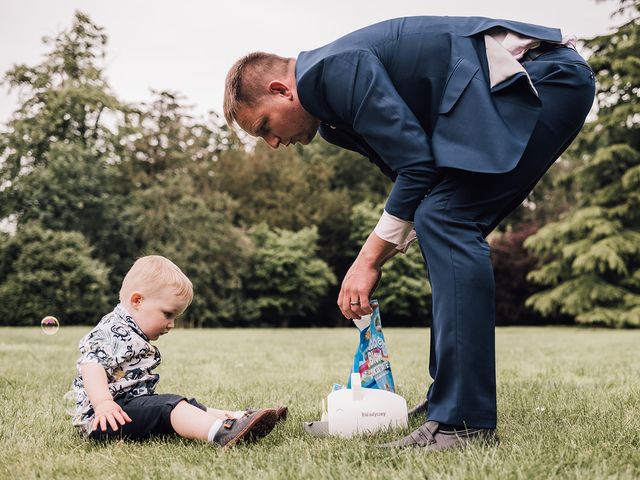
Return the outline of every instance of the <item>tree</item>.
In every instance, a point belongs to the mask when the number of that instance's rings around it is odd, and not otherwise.
[[[54,47],[39,65],[32,67],[23,64],[17,65],[7,72],[3,82],[11,89],[16,88],[21,92],[21,104],[14,114],[2,139],[1,149],[3,161],[0,173],[3,182],[13,182],[39,165],[47,163],[51,146],[57,143],[78,143],[91,150],[96,156],[109,154],[113,134],[106,125],[105,118],[120,111],[123,106],[110,92],[96,61],[104,57],[107,38],[102,28],[93,24],[85,14],[77,12],[71,29],[62,32],[54,39],[45,38],[44,42]]]
[[[588,40],[585,45],[593,51],[589,61],[597,75],[598,120],[587,125],[571,150],[576,167],[567,177],[566,184],[577,189],[576,207],[560,221],[545,226],[525,243],[544,263],[529,275],[529,280],[549,288],[530,297],[526,303],[545,315],[568,314],[581,323],[615,326],[640,326],[640,120],[638,113],[640,74],[640,2],[624,2],[620,3],[624,12],[631,13],[633,18],[611,33]]]
[[[105,56],[106,36],[101,28],[93,24],[86,15],[78,12],[70,29],[62,32],[54,39],[44,39],[53,48],[37,66],[18,65],[6,73],[4,83],[21,92],[21,103],[0,136],[0,218],[12,217],[18,225],[35,220],[47,228],[59,231],[77,231],[82,233],[94,248],[94,255],[113,267],[113,275],[120,278],[124,269],[121,252],[131,250],[130,233],[121,216],[127,193],[126,178],[122,178],[115,169],[117,139],[111,125],[127,114],[127,109],[110,91],[97,62]]]
[[[225,194],[218,193],[208,201],[216,205],[216,209],[212,210],[196,191],[192,177],[186,174],[181,176],[174,176],[137,193],[133,198],[127,213],[136,231],[142,255],[157,254],[166,256],[177,264],[191,280],[194,286],[194,300],[182,319],[186,325],[198,327],[207,326],[237,326],[250,324],[257,317],[258,311],[243,299],[243,283],[248,274],[249,262],[253,249],[252,244],[243,231],[232,225],[229,211],[233,210],[234,201]]]
[[[326,263],[317,257],[317,230],[313,227],[294,232],[276,228],[271,229],[265,224],[259,224],[252,229],[251,236],[255,246],[255,253],[252,259],[251,273],[246,284],[246,298],[253,302],[260,313],[261,321],[269,325],[278,326],[313,326],[315,322],[313,317],[320,311],[320,302],[326,294],[329,286],[335,283],[336,279]]]
[[[322,164],[326,165],[326,186],[316,197],[316,209],[312,218],[319,231],[319,255],[332,266],[333,272],[340,278],[346,273],[353,259],[352,254],[347,252],[350,248],[351,217],[353,206],[364,201],[377,204],[385,200],[393,184],[379,170],[376,166],[360,155],[333,145],[319,138],[301,152],[306,165]]]
[[[284,150],[272,150],[261,140],[248,152],[232,147],[221,153],[213,175],[216,187],[239,201],[236,224],[248,226],[263,222],[270,226],[294,231],[314,225],[318,227],[320,256],[332,265],[342,264],[343,247],[348,242],[350,213],[353,205],[366,199],[378,203],[384,199],[391,183],[365,159],[356,154],[329,144],[317,138],[312,144],[304,148],[291,148]]]
[[[231,150],[222,152],[214,174],[216,188],[227,193],[239,202],[239,209],[236,214],[236,224],[248,227],[263,222],[272,227],[296,231],[314,224],[329,192],[330,168],[326,163],[305,161],[300,149],[273,150],[260,140],[250,152]]]
[[[206,119],[194,118],[191,114],[190,107],[184,105],[184,98],[176,92],[158,91],[150,103],[140,105],[127,116],[118,133],[119,138],[117,151],[119,159],[118,166],[123,175],[130,179],[134,190],[143,190],[170,177],[189,173],[193,178],[194,185],[205,196],[212,191],[216,183],[213,178],[216,173],[220,152],[238,148],[238,140],[230,134],[226,128],[217,125],[215,115]]]
[[[0,242],[0,320],[1,325],[37,325],[45,315],[55,315],[63,324],[96,323],[107,310],[110,300],[107,287],[108,268],[102,262],[92,259],[90,246],[83,236],[76,232],[58,232],[46,229],[35,223],[29,223],[18,227],[16,234],[12,236],[4,235]]]
[[[394,257],[384,266],[381,281],[374,295],[380,302],[381,311],[386,325],[400,325],[425,326],[431,318],[431,290],[422,256],[419,247],[416,242],[405,254],[398,254]],[[356,205],[353,209],[351,220],[352,228],[349,253],[353,261],[359,250],[375,226],[383,210],[383,203],[376,205],[365,201]]]

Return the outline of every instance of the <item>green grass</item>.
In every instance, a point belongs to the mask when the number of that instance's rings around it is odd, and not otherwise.
[[[0,478],[156,479],[167,478],[340,478],[356,480],[385,478],[640,478],[640,332],[562,328],[502,328],[497,330],[497,367],[500,446],[475,445],[465,450],[426,454],[420,450],[385,451],[370,447],[374,443],[399,436],[401,432],[351,440],[310,438],[302,429],[302,422],[320,418],[321,401],[334,382],[345,382],[357,340],[356,329],[280,330],[178,330],[158,341],[163,357],[158,393],[169,392],[192,396],[212,407],[227,408],[289,404],[290,418],[258,444],[225,451],[210,445],[173,438],[139,443],[116,442],[105,446],[84,441],[73,431],[61,401],[73,377],[78,340],[89,328],[63,327],[55,336],[46,336],[38,329],[0,328]],[[427,329],[385,329],[396,385],[411,406],[422,398],[429,381],[427,370],[428,334]]]

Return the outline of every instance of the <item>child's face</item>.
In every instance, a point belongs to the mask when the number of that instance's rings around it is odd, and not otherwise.
[[[156,340],[162,335],[167,333],[174,328],[176,318],[183,313],[187,306],[185,299],[176,295],[171,289],[165,289],[154,293],[155,294],[145,296],[138,292],[134,292],[131,297],[132,314],[137,324],[150,340]]]

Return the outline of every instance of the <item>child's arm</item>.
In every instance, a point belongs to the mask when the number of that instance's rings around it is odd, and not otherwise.
[[[114,431],[118,431],[118,424],[123,425],[132,421],[125,411],[114,401],[108,387],[108,381],[106,373],[103,367],[97,363],[85,363],[80,365],[80,369],[83,381],[83,385],[95,413],[95,419],[92,425],[91,431],[96,430],[99,423],[102,431],[106,431],[107,421]]]

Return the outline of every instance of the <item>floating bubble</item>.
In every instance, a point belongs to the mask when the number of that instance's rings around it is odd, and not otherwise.
[[[56,317],[50,316],[45,316],[41,322],[41,327],[44,333],[48,335],[52,335],[56,334],[59,328],[59,322]]]
[[[65,411],[68,415],[74,416],[76,413],[76,405],[77,399],[76,392],[72,390],[67,391],[63,397],[63,407]]]

